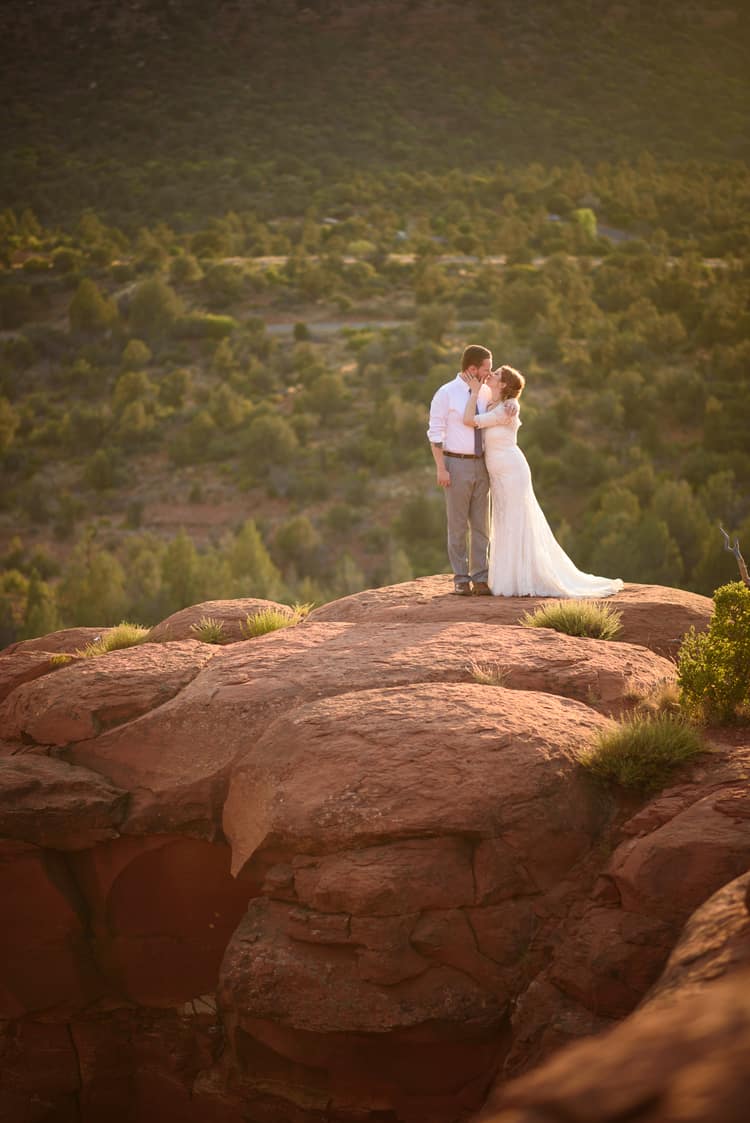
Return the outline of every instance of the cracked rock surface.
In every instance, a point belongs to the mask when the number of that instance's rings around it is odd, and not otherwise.
[[[747,905],[750,874],[746,873],[719,890],[690,917],[660,979],[636,1011],[609,1032],[562,1050],[544,1065],[519,1080],[496,1086],[476,1123],[616,1123],[624,1119],[637,1123],[739,1123],[746,1118],[750,1083],[750,919]]]

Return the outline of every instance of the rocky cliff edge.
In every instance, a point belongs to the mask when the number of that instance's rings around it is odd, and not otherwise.
[[[90,659],[74,655],[89,634],[60,632],[0,652],[0,895],[6,920],[0,931],[0,1117],[20,1123],[146,1119],[270,1123],[453,1123],[483,1109],[499,1120],[600,1119],[570,1106],[592,1100],[584,1082],[550,1115],[546,1065],[566,1065],[566,1043],[603,1033],[570,1049],[611,1049],[612,1068],[639,1040],[628,1024],[644,1024],[653,1038],[681,1020],[652,988],[669,961],[661,990],[700,1003],[726,976],[735,1019],[745,954],[743,876],[750,865],[749,740],[739,732],[711,737],[712,752],[655,799],[637,801],[593,784],[576,759],[587,739],[676,675],[672,657],[687,627],[707,624],[711,601],[679,590],[631,585],[611,601],[623,614],[623,641],[603,642],[518,626],[530,599],[455,598],[444,576],[360,594],[318,609],[302,623],[255,639],[241,639],[240,622],[265,604],[250,600],[193,606],[153,630],[146,644]],[[715,952],[715,930],[696,913],[714,894],[738,933],[731,955]],[[229,642],[219,646],[198,641],[190,627],[206,615],[221,616]],[[698,978],[683,964],[711,957],[710,978]],[[489,669],[498,686],[477,681],[477,668]],[[74,654],[65,666],[51,657],[60,651]]]

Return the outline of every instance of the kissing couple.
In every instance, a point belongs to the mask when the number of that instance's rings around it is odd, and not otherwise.
[[[508,365],[492,370],[492,353],[484,346],[470,345],[463,352],[460,373],[437,390],[431,402],[428,435],[437,471],[437,482],[445,494],[449,559],[454,577],[454,590],[457,595],[550,596],[563,598],[606,597],[621,590],[624,582],[580,572],[556,540],[533,491],[529,465],[516,440],[521,423],[519,399],[526,383],[523,375]]]

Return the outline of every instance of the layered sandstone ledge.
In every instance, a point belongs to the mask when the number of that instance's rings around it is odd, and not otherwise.
[[[606,1029],[630,1013],[657,979],[692,912],[750,865],[750,816],[747,811],[748,737],[714,739],[714,752],[657,798],[638,805],[592,784],[575,759],[582,742],[676,674],[670,659],[687,627],[707,624],[711,601],[672,589],[631,585],[612,600],[623,613],[625,640],[608,644],[517,625],[534,601],[452,597],[447,577],[361,593],[317,610],[302,624],[255,639],[242,640],[241,622],[268,603],[249,600],[193,606],[154,629],[144,645],[58,666],[49,654],[75,651],[93,636],[79,629],[16,645],[0,655],[0,898],[8,921],[0,931],[0,1118],[26,1123],[50,1119],[286,1123],[453,1123],[480,1109],[493,1082],[492,1112],[527,1111],[506,1080],[549,1056],[561,1043]],[[229,643],[215,647],[192,638],[191,626],[207,614],[223,620]],[[714,961],[719,978],[743,962],[740,952]],[[481,685],[471,670],[492,667],[502,686]],[[565,1103],[550,1119],[577,1118]],[[699,923],[690,939],[711,942]],[[519,1082],[543,1078],[543,1066]]]

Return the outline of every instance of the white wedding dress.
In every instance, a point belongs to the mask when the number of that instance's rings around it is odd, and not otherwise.
[[[584,573],[577,568],[556,540],[534,494],[528,462],[517,444],[517,433],[521,423],[518,411],[513,415],[506,411],[504,403],[500,403],[492,409],[476,417],[477,426],[484,431],[485,459],[490,479],[492,503],[488,584],[494,595],[511,596],[550,596],[562,598],[598,598],[610,596],[623,588],[621,579],[608,579]]]

